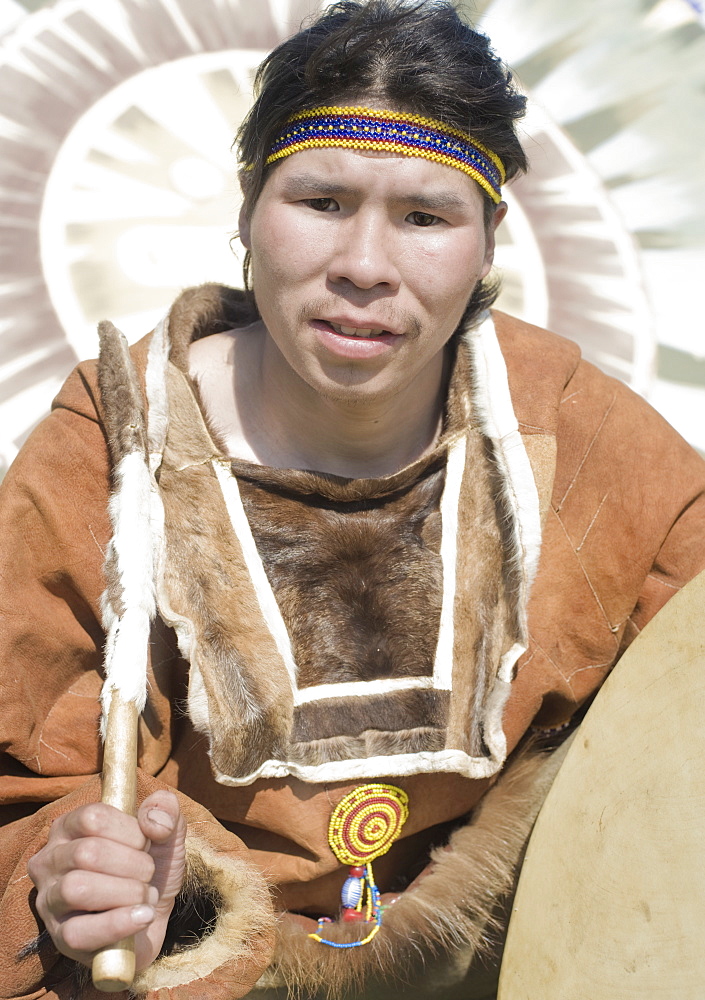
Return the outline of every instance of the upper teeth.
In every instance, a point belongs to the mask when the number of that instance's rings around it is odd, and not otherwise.
[[[383,331],[381,329],[369,328],[354,328],[341,325],[334,323],[330,323],[330,325],[337,333],[349,336],[353,336],[367,338],[380,335]]]

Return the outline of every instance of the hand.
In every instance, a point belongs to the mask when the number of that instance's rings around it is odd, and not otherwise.
[[[38,891],[37,908],[58,950],[68,957],[90,967],[96,951],[131,935],[135,936],[136,970],[145,969],[158,955],[164,940],[168,919],[182,882],[185,862],[185,825],[175,794],[161,789],[149,796],[141,805],[136,819],[100,802],[81,807],[57,819],[52,826],[47,844],[28,862],[28,872]]]

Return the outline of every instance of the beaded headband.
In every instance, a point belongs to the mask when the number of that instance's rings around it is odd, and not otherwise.
[[[459,130],[438,121],[413,114],[357,107],[320,107],[293,114],[272,146],[266,165],[308,148],[335,147],[392,151],[398,154],[420,157],[459,169],[476,181],[496,204],[501,201],[501,185],[505,178],[504,166],[497,155]]]

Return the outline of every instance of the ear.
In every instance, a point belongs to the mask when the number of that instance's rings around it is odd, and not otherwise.
[[[238,220],[238,236],[242,244],[247,250],[251,250],[251,232],[250,219],[245,210],[244,203],[240,210]]]
[[[485,239],[486,240],[484,261],[480,277],[482,278],[486,277],[492,267],[495,250],[495,232],[497,228],[506,215],[509,206],[504,202],[500,202],[495,209],[491,220],[489,224],[486,228]]]
[[[245,248],[250,251],[251,233],[250,219],[244,208],[247,203],[247,196],[250,179],[248,172],[244,170],[240,170],[238,176],[242,197],[242,201],[238,219],[238,237]]]

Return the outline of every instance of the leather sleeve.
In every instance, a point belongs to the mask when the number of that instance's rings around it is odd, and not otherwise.
[[[99,621],[103,555],[110,533],[107,511],[108,468],[102,432],[96,418],[59,408],[37,427],[10,469],[0,489],[0,523],[2,534],[0,557],[0,715],[5,760],[0,785],[2,801],[48,801],[71,790],[98,769],[97,721],[103,634]]]
[[[52,819],[70,808],[99,798],[100,743],[98,734],[103,634],[100,618],[104,550],[110,535],[107,504],[110,483],[106,447],[94,396],[91,364],[74,371],[61,393],[50,416],[35,430],[8,473],[0,491],[0,520],[3,541],[0,557],[0,729],[2,740],[0,763],[0,907],[0,998],[27,998],[93,996],[92,987],[81,983],[82,969],[58,954],[42,927],[33,905],[34,891],[26,871],[27,859],[44,845]],[[151,1000],[227,1000],[247,993],[269,961],[272,916],[268,888],[239,839],[226,831],[205,809],[181,795],[182,807],[189,823],[187,895],[175,912],[170,950],[141,975],[135,988]],[[171,704],[182,678],[171,632],[156,625],[151,646],[149,702],[140,725],[141,798],[164,784],[154,778],[168,761],[171,749]],[[184,912],[210,914],[209,927],[184,918]],[[197,946],[184,949],[185,936]]]
[[[562,394],[556,430],[557,464],[552,500],[544,534],[541,561],[529,604],[530,647],[521,661],[504,721],[510,738],[531,720],[548,727],[562,724],[595,692],[628,644],[674,593],[705,568],[705,462],[654,409],[621,383],[582,361],[576,368]]]
[[[4,803],[48,802],[76,788],[100,769],[97,733],[104,633],[100,622],[104,555],[111,533],[107,507],[110,485],[109,461],[94,387],[95,365],[88,362],[75,370],[59,394],[49,417],[36,428],[8,472],[0,489],[0,621],[0,733],[0,801]],[[141,728],[141,765],[155,775],[169,758],[171,704],[176,673],[168,667],[175,655],[174,642],[168,630],[156,627],[151,650],[149,702]]]

